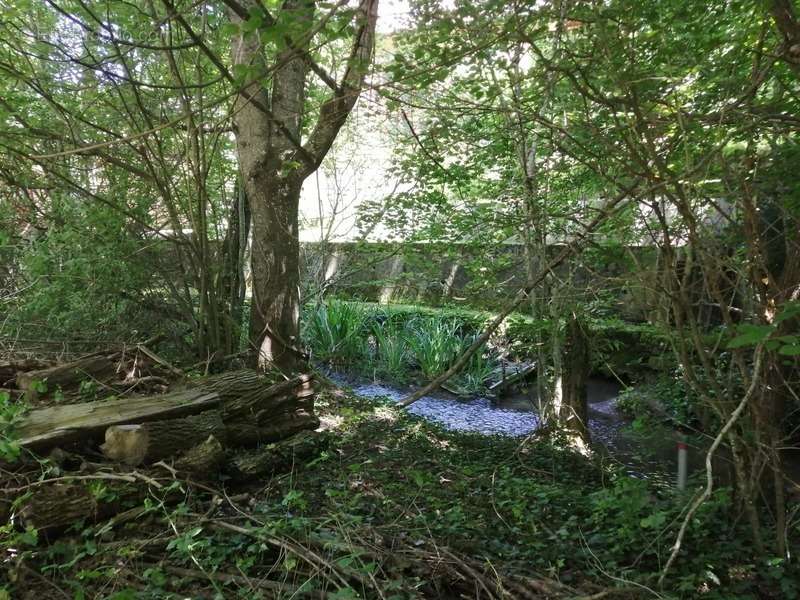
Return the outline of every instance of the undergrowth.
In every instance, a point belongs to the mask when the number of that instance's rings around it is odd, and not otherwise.
[[[478,332],[479,325],[474,321],[449,313],[429,314],[424,311],[415,312],[352,302],[330,300],[323,304],[307,308],[304,314],[304,336],[314,358],[322,363],[364,376],[370,376],[401,384],[415,377],[429,380],[446,371],[473,341]],[[480,392],[497,363],[498,355],[493,349],[485,348],[472,358],[465,369],[454,379],[454,383],[468,392]]]
[[[415,569],[412,554],[464,556],[501,577],[545,577],[562,585],[579,587],[589,580],[602,588],[620,587],[628,590],[626,597],[654,597],[657,577],[669,553],[688,498],[654,482],[628,477],[623,471],[561,448],[556,440],[523,440],[444,431],[390,405],[331,390],[320,395],[317,408],[326,426],[310,455],[298,457],[291,471],[235,488],[223,481],[207,482],[205,491],[174,482],[183,499],[175,506],[162,501],[164,490],[146,500],[139,520],[121,527],[77,523],[65,538],[45,547],[33,531],[5,535],[15,547],[5,597],[49,597],[126,599],[163,598],[324,598],[334,600],[361,598],[460,598]],[[680,554],[660,595],[665,598],[793,598],[794,568],[780,563],[758,564],[751,558],[752,545],[740,526],[728,519],[732,498],[725,488],[717,490],[691,523]]]

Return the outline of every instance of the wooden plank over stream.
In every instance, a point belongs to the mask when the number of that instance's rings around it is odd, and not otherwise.
[[[221,401],[219,394],[201,389],[192,389],[159,396],[122,398],[56,406],[31,411],[15,429],[20,444],[24,447],[38,450],[72,442],[90,437],[101,436],[109,426],[130,424],[193,415],[220,405]]]
[[[491,392],[497,394],[501,393],[509,387],[524,380],[536,371],[536,362],[520,362],[518,363],[505,363],[500,368],[496,369],[489,380],[495,380],[486,387]]]

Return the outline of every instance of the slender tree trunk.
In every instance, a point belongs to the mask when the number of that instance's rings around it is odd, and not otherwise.
[[[590,355],[589,340],[583,325],[575,316],[571,316],[567,323],[564,342],[561,369],[561,404],[558,415],[560,423],[569,431],[576,435],[583,444],[588,446],[590,439],[588,424],[587,387],[587,379],[590,372]]]
[[[223,317],[223,328],[225,347],[225,354],[231,354],[240,350],[243,310],[246,293],[245,270],[245,259],[250,228],[250,211],[241,178],[238,176],[229,215],[228,224],[222,246],[222,268],[218,280],[217,297],[225,301],[227,309]]]

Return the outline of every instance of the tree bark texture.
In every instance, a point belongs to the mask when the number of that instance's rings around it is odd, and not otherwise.
[[[589,341],[584,328],[579,320],[573,317],[568,321],[562,356],[562,393],[559,420],[563,426],[576,434],[588,445],[590,441],[588,425],[587,386],[587,381],[590,371],[590,362]]]
[[[174,466],[177,470],[204,478],[217,474],[225,458],[225,450],[222,444],[214,435],[210,435],[207,439],[187,451],[179,458],[175,461]]]
[[[137,424],[123,425],[109,427],[105,432],[105,442],[100,448],[107,458],[130,465],[138,465],[146,462],[151,463],[184,452],[206,440],[210,436],[215,436],[224,441],[225,430],[220,411],[212,410],[188,417]]]

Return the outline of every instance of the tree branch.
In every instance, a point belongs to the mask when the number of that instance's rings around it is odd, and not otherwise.
[[[400,406],[407,407],[438,387],[460,371],[474,354],[483,346],[508,316],[512,312],[518,308],[529,296],[530,292],[546,278],[548,274],[569,257],[581,250],[586,241],[586,237],[595,229],[626,199],[633,195],[634,187],[625,189],[607,203],[603,209],[584,229],[573,241],[566,245],[562,251],[541,270],[538,275],[527,283],[524,287],[520,288],[513,298],[462,354],[450,368],[423,387],[401,401]]]
[[[358,13],[362,21],[353,39],[353,45],[342,80],[335,88],[332,95],[322,104],[317,122],[304,147],[307,155],[311,156],[312,160],[306,162],[300,175],[303,179],[318,168],[355,104],[363,88],[367,70],[372,58],[377,17],[378,0],[361,0]]]
[[[786,61],[795,73],[800,76],[800,27],[795,10],[793,0],[771,0],[768,5],[768,9],[774,20],[776,27],[783,38],[783,42],[780,54],[782,58]]]

